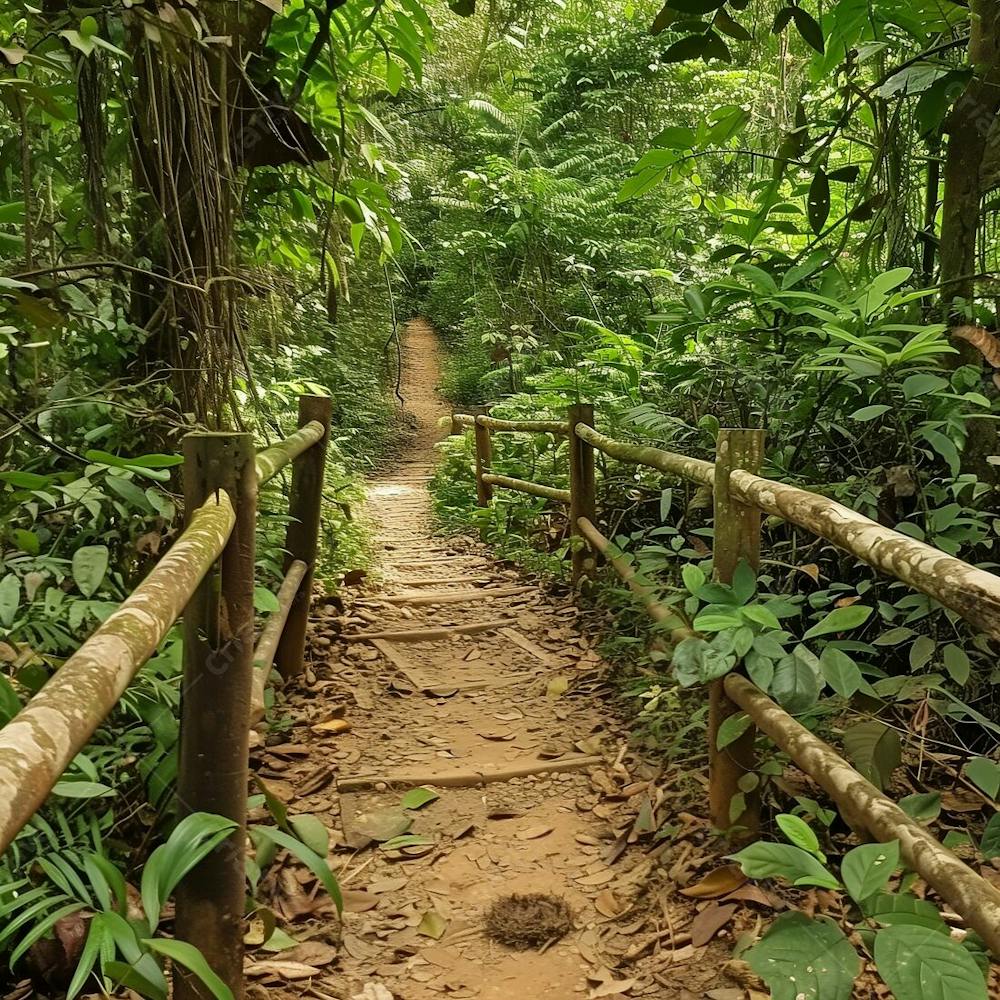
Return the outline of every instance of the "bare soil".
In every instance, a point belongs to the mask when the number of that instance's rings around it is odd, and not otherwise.
[[[345,914],[340,922],[309,872],[291,859],[268,879],[274,910],[300,944],[282,952],[253,951],[248,968],[255,991],[276,987],[295,995],[370,1000],[569,1000],[581,997],[642,997],[731,1000],[760,996],[742,966],[727,963],[735,935],[756,922],[755,902],[769,909],[768,897],[731,873],[699,898],[677,893],[717,867],[705,822],[669,804],[668,790],[683,783],[681,772],[646,763],[629,748],[627,728],[609,710],[607,671],[572,602],[546,592],[513,569],[499,567],[478,543],[435,536],[427,484],[435,464],[435,444],[446,432],[447,407],[437,393],[438,345],[432,328],[416,320],[406,330],[402,389],[415,429],[408,451],[370,485],[368,508],[381,549],[379,579],[361,582],[344,608],[337,598],[318,605],[311,628],[311,664],[302,685],[287,695],[292,727],[256,750],[257,774],[294,814],[315,814],[333,834],[330,855],[346,895]],[[523,951],[501,945],[488,935],[484,916],[508,895],[541,893],[566,901],[573,916],[569,932]],[[397,633],[430,628],[441,630],[433,640],[354,638],[360,634]],[[428,788],[426,805],[403,799],[414,785]],[[657,839],[656,832],[669,819],[671,836]],[[491,780],[513,769],[523,776]]]

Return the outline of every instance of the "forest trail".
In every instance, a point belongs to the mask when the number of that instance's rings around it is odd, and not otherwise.
[[[662,846],[651,852],[648,834],[640,850],[627,847],[635,817],[662,799],[660,773],[628,752],[625,733],[598,701],[605,669],[569,600],[557,600],[513,570],[498,567],[475,542],[434,537],[428,487],[446,406],[437,393],[438,357],[435,332],[420,320],[408,325],[402,391],[416,424],[412,442],[391,470],[370,483],[369,507],[381,552],[380,581],[362,590],[342,615],[332,604],[320,609],[313,625],[312,691],[291,696],[295,730],[265,756],[283,763],[274,774],[294,813],[317,813],[340,839],[335,857],[347,901],[340,942],[333,940],[335,920],[315,921],[315,904],[278,894],[278,909],[312,920],[296,956],[306,964],[325,953],[327,963],[312,987],[317,997],[411,1000],[442,998],[558,1000],[581,997],[703,997],[727,952],[710,961],[672,929],[687,926],[691,901],[663,896]],[[484,915],[494,902],[510,893],[551,893],[572,907],[572,928],[562,938],[522,952],[498,944],[484,931]],[[403,795],[412,784],[431,785],[439,797],[417,809],[403,810]],[[488,781],[502,771],[554,767],[572,770]],[[440,774],[453,781],[484,774],[488,782],[445,788],[425,779]],[[380,779],[414,774],[419,780],[391,786]],[[351,790],[352,780],[371,777],[371,789]],[[423,642],[405,632],[441,629]],[[340,953],[315,951],[324,936]],[[573,763],[583,756],[592,758],[583,770]],[[305,743],[309,759],[294,756]]]

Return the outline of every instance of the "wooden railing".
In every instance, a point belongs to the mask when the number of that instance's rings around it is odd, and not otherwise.
[[[249,727],[263,712],[264,681],[274,659],[286,678],[301,670],[312,577],[317,551],[323,476],[332,403],[328,397],[302,396],[299,402],[299,431],[257,454],[249,433],[191,433],[184,439],[185,530],[143,581],[0,732],[0,851],[4,851],[39,809],[67,767],[114,708],[131,681],[181,615],[184,631],[180,755],[177,793],[181,815],[201,811],[219,814],[238,823],[234,834],[186,877],[177,894],[176,936],[195,945],[239,1000],[243,995],[243,932]],[[254,650],[254,575],[258,488],[291,463],[292,467],[285,578],[278,595],[279,608],[265,625]],[[186,977],[175,977],[174,996],[188,999],[197,995]]]
[[[827,497],[760,477],[765,435],[761,429],[723,429],[718,434],[715,463],[647,446],[615,440],[597,431],[589,404],[570,406],[566,420],[500,421],[484,413],[452,415],[453,434],[469,427],[475,429],[477,494],[481,506],[491,503],[493,486],[524,492],[569,506],[573,586],[593,577],[598,559],[603,556],[630,588],[654,620],[663,623],[675,617],[672,610],[657,600],[656,590],[596,526],[595,450],[626,464],[644,466],[712,488],[714,511],[713,574],[719,582],[730,583],[740,561],[759,568],[761,513],[770,513],[820,536],[874,568],[927,594],[995,639],[1000,639],[1000,578],[915,539],[888,528]],[[738,800],[740,778],[754,771],[757,730],[768,736],[837,803],[845,820],[857,831],[882,841],[899,840],[902,858],[980,934],[993,953],[1000,958],[1000,891],[947,849],[828,745],[812,734],[738,670],[710,684],[708,731],[710,814],[715,827],[744,837],[757,834],[759,805],[751,795]],[[549,432],[569,439],[569,490],[554,489],[492,473],[492,433],[501,432]],[[741,710],[753,723],[738,740],[719,750],[719,730],[727,718]],[[740,817],[730,818],[733,800],[747,802]]]

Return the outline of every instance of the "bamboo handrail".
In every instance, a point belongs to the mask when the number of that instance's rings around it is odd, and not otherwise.
[[[485,474],[481,477],[485,483],[503,488],[520,492],[566,504],[570,503],[570,491],[566,489],[561,489],[501,475]]]
[[[668,474],[680,476],[710,487],[714,480],[714,463],[652,447],[621,442],[600,433],[592,427],[585,424],[577,424],[576,429],[577,436],[598,450],[618,460],[647,466]]]
[[[159,645],[225,547],[235,523],[235,511],[227,493],[220,493],[193,513],[189,526],[142,582],[62,666],[45,685],[0,732],[0,850],[1,854],[44,802],[61,775],[113,709],[135,675]]]
[[[459,426],[472,428],[477,424],[492,431],[505,432],[533,432],[550,433],[564,436],[568,434],[568,425],[567,421],[549,420],[508,420],[497,418],[484,414],[477,415],[457,413],[452,416],[454,423]]]
[[[265,692],[266,684],[290,610],[309,568],[307,563],[301,560],[295,560],[291,564],[277,593],[278,608],[268,618],[261,631],[253,656],[254,673],[251,697],[250,726],[255,725],[263,717],[265,710]]]
[[[734,471],[730,478],[732,489],[746,502],[819,535],[873,567],[904,582],[938,601],[995,638],[1000,638],[1000,577],[980,569],[932,546],[884,526],[837,502],[802,489],[768,480],[743,471]]]
[[[255,460],[255,467],[259,485],[263,485],[308,449],[323,439],[327,431],[320,421],[313,420],[284,439],[257,453]]]

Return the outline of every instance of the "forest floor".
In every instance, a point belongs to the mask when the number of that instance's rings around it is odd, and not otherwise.
[[[629,997],[732,1000],[766,996],[744,980],[745,965],[729,962],[734,936],[759,920],[752,904],[769,900],[729,866],[705,881],[704,876],[720,866],[705,822],[669,803],[677,785],[702,790],[688,773],[644,761],[629,748],[627,727],[611,711],[605,665],[569,596],[552,595],[513,569],[496,564],[485,548],[470,540],[435,536],[428,488],[447,405],[437,394],[438,344],[430,326],[415,320],[407,326],[402,390],[414,429],[411,442],[392,468],[369,484],[368,514],[377,532],[381,569],[350,590],[347,608],[334,599],[319,606],[311,627],[312,662],[303,687],[289,696],[290,727],[255,750],[256,773],[293,813],[315,813],[333,833],[332,854],[347,900],[340,923],[307,871],[290,864],[269,877],[274,908],[289,922],[300,945],[288,952],[254,954],[248,967],[252,988],[281,986],[296,995],[374,1000],[511,1000]],[[557,908],[527,911],[529,938],[551,916],[553,929],[523,951],[495,939],[516,932],[519,911],[497,907],[511,894],[547,894],[569,905],[569,922]],[[671,836],[657,841],[655,833],[669,817]],[[431,790],[406,798],[415,785]]]

